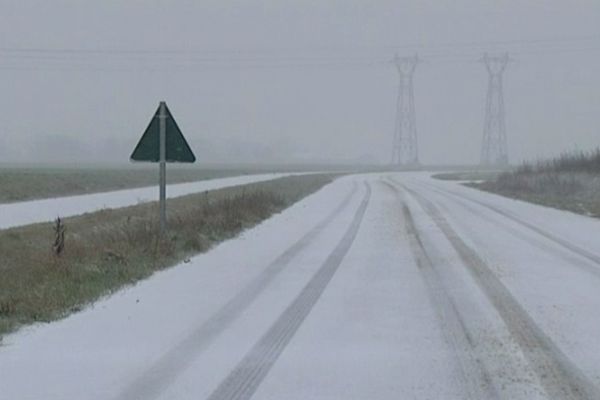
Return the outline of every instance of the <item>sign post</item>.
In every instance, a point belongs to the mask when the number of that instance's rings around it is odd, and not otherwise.
[[[163,235],[166,231],[167,226],[166,209],[166,163],[171,162],[176,162],[193,163],[196,159],[192,151],[164,101],[159,104],[158,109],[149,124],[133,152],[131,156],[131,161],[150,162],[159,163],[159,220],[160,234]]]
[[[167,119],[165,110],[166,106],[166,102],[160,102],[159,109],[159,187],[159,216],[160,234],[163,235],[166,230],[166,117]]]

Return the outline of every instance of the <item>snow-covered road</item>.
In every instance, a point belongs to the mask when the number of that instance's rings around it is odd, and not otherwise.
[[[424,173],[385,173],[343,177],[271,219],[187,263],[159,273],[144,282],[120,292],[75,315],[55,323],[27,328],[5,338],[0,348],[0,400],[8,399],[278,399],[600,399],[600,241],[600,220],[516,201],[430,178]]]
[[[89,194],[4,204],[0,204],[0,229],[54,220],[57,216],[66,217],[92,212],[107,208],[119,208],[157,200],[158,196],[158,186]],[[167,197],[172,198],[194,193],[271,180],[297,174],[295,173],[271,173],[267,174],[258,174],[206,180],[194,182],[168,185],[167,190]]]

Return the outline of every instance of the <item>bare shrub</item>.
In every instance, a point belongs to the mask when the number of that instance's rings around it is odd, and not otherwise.
[[[53,250],[56,256],[60,256],[63,253],[65,244],[65,234],[66,228],[63,223],[60,217],[57,217],[55,221],[54,230],[55,237],[53,246]]]
[[[12,299],[0,299],[0,316],[9,316],[15,313],[16,309],[16,305]]]

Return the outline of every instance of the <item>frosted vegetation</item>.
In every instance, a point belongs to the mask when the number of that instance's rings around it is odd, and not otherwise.
[[[56,233],[55,224],[48,222],[0,230],[0,271],[4,279],[0,279],[0,336],[20,326],[36,322],[49,322],[79,310],[100,297],[147,277],[156,271],[169,267],[207,250],[219,243],[235,236],[312,193],[331,181],[333,175],[304,175],[251,184],[184,196],[169,200],[169,232],[164,238],[157,237],[156,203],[148,203],[117,209],[107,209],[61,220],[65,231],[61,252],[56,252]]]
[[[564,153],[558,157],[548,160],[543,160],[532,163],[525,163],[513,171],[500,174],[496,179],[470,185],[479,188],[508,196],[568,210],[600,218],[600,149],[589,152]]]

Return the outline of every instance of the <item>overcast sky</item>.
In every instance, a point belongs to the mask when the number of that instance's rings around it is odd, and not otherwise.
[[[390,161],[398,77],[391,60],[395,52],[407,56],[418,52],[425,61],[416,68],[415,97],[421,160],[425,163],[470,163],[479,161],[487,80],[485,67],[477,61],[483,53],[509,51],[514,60],[505,71],[505,97],[510,158],[512,162],[555,154],[565,150],[594,148],[600,144],[600,1],[553,0],[473,1],[380,0],[162,1],[0,1],[0,162],[61,161],[125,162],[161,100],[165,99],[200,161],[386,162]]]

